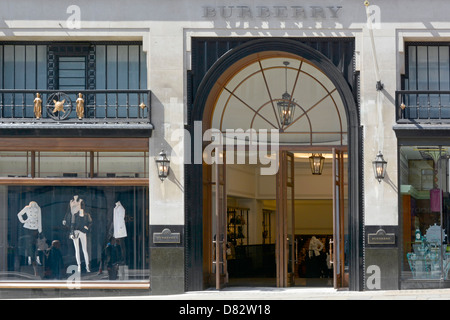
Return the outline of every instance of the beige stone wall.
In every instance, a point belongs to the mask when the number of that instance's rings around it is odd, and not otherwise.
[[[361,122],[364,134],[364,182],[365,224],[370,225],[394,225],[398,224],[397,141],[392,127],[395,122],[394,103],[396,90],[400,88],[400,75],[404,70],[403,42],[407,40],[450,40],[449,4],[439,0],[423,1],[414,0],[392,1],[386,0],[370,1],[375,10],[373,33],[380,78],[385,87],[382,92],[375,91],[376,72],[370,34],[366,22],[366,15],[363,1],[345,0],[310,1],[275,1],[271,2],[251,0],[246,2],[194,0],[148,1],[139,0],[119,1],[98,0],[77,2],[65,0],[57,1],[8,0],[0,2],[0,41],[13,40],[62,40],[66,41],[91,40],[141,40],[148,55],[148,84],[153,93],[152,102],[152,117],[155,128],[150,144],[149,170],[150,174],[150,224],[184,224],[184,194],[182,137],[176,136],[186,123],[186,71],[191,67],[190,44],[191,37],[207,36],[302,37],[356,37],[356,69],[361,72]],[[172,159],[171,177],[162,184],[157,177],[153,159],[163,147]],[[380,149],[388,162],[387,178],[379,184],[374,178],[371,163]]]

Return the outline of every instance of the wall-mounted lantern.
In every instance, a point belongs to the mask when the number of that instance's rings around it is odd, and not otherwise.
[[[380,182],[385,178],[386,169],[387,163],[388,162],[384,160],[383,155],[380,150],[376,157],[376,159],[372,162],[374,171],[375,178]]]
[[[163,181],[168,177],[168,176],[170,168],[170,160],[168,159],[164,150],[162,150],[159,154],[157,158],[155,158],[156,166],[157,164],[158,176],[162,182]]]

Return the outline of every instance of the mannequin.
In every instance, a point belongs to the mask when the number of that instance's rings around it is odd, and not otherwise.
[[[24,228],[31,230],[38,230],[39,233],[43,233],[42,232],[41,209],[38,204],[34,201],[31,201],[28,205],[23,208],[17,215],[19,220],[23,225]],[[25,213],[27,215],[27,219],[25,220],[24,221],[23,217]]]
[[[70,205],[71,213],[74,214],[80,211],[80,204],[82,200],[81,199],[80,200],[78,195],[74,195],[74,198],[70,201]]]
[[[322,251],[324,247],[324,244],[314,236],[312,236],[312,237],[309,244],[309,257],[311,258],[314,256],[320,256],[320,251]]]
[[[31,265],[32,264],[36,274],[35,264],[36,258],[36,243],[39,235],[42,231],[41,209],[35,201],[31,201],[28,205],[23,208],[17,215],[19,220],[22,224],[25,232],[26,239],[26,255],[28,258],[28,264]],[[26,219],[23,218],[26,213]]]
[[[113,223],[114,231],[113,229],[114,244],[115,244],[114,248],[121,251],[120,254],[121,258],[119,264],[118,262],[116,268],[119,268],[119,274],[123,274],[123,268],[124,268],[123,264],[126,258],[126,245],[122,244],[123,238],[127,238],[127,233],[125,221],[125,210],[120,201],[117,201],[114,210]]]
[[[86,271],[90,273],[89,262],[89,256],[87,248],[87,234],[92,224],[92,219],[89,213],[85,212],[84,200],[80,199],[78,201],[78,196],[74,196],[74,199],[70,201],[71,216],[70,219],[70,237],[73,241],[75,250],[75,254],[78,267],[78,271],[81,272],[80,241],[82,248],[86,266]],[[63,221],[63,225],[66,225],[68,219],[65,218]]]
[[[309,250],[310,266],[311,270],[309,270],[309,274],[313,277],[320,277],[321,275],[321,266],[320,262],[321,252],[324,248],[324,244],[318,239],[314,236],[312,236],[312,237],[309,244]]]
[[[113,222],[114,228],[114,232],[113,234],[114,238],[118,239],[122,238],[127,237],[127,232],[125,222],[125,210],[120,201],[117,201],[114,210]]]

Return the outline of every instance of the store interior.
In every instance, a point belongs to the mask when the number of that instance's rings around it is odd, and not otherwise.
[[[227,239],[228,243],[227,252],[227,258],[229,281],[228,286],[276,286],[276,248],[275,244],[277,228],[276,175],[261,175],[259,165],[227,165]],[[312,175],[309,160],[311,153],[298,152],[294,154],[295,173],[294,178],[295,202],[295,251],[294,256],[295,262],[293,283],[290,285],[312,287],[333,286],[333,270],[330,261],[330,241],[333,237],[333,203],[332,180],[332,154],[323,152],[325,158],[322,175]]]

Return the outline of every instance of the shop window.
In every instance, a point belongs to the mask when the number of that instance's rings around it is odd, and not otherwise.
[[[31,177],[31,162],[32,154],[31,152],[13,151],[0,151],[0,177]]]
[[[36,152],[36,177],[48,178],[53,177],[74,177],[87,178],[90,174],[90,170],[89,166],[90,162],[90,152]]]
[[[403,230],[402,249],[402,280],[448,280],[450,265],[450,248],[448,236],[450,224],[449,162],[450,152],[450,146],[400,146],[400,191],[401,195],[400,212]]]
[[[32,281],[53,280],[106,281],[131,281],[148,279],[148,222],[148,187],[136,186],[0,186],[0,220],[7,222],[0,225],[0,244],[0,281]]]
[[[89,151],[71,152],[36,151],[20,152],[0,151],[0,177],[10,177],[65,178],[148,178],[148,156],[147,152],[93,152]]]
[[[147,163],[148,159],[147,153],[143,152],[124,152],[120,153],[114,152],[96,152],[94,156],[94,171],[97,177],[106,177],[129,178],[137,178],[148,177]]]
[[[24,147],[9,141],[10,148],[0,152],[0,230],[0,283],[56,281],[63,288],[74,283],[89,283],[99,281],[103,283],[116,283],[121,281],[148,287],[149,271],[148,253],[149,229],[148,158],[148,151],[126,151],[130,150],[144,150],[136,140],[108,140],[109,145],[101,144],[99,140],[76,140],[55,139],[54,143],[63,151],[52,151],[47,140],[22,142]],[[87,146],[85,151],[69,151],[76,144],[94,146],[103,150],[117,150],[105,152],[93,150]],[[37,149],[32,151],[23,151],[29,144]],[[10,150],[15,147],[20,151]]]

